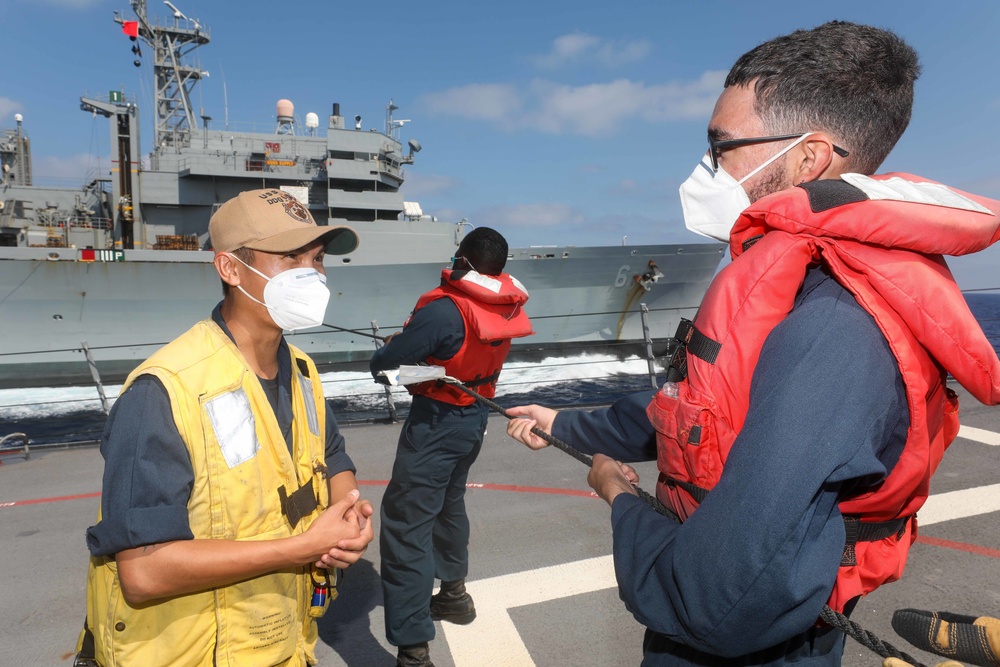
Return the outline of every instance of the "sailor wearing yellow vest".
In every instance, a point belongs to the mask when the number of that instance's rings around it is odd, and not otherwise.
[[[354,467],[323,394],[316,366],[305,354],[285,342],[282,332],[321,324],[329,297],[323,266],[324,253],[344,254],[356,248],[359,239],[351,228],[317,226],[305,206],[279,189],[245,192],[225,203],[211,219],[210,233],[225,297],[213,314],[151,356],[129,376],[108,421],[101,448],[106,461],[101,512],[87,536],[91,555],[87,591],[87,625],[80,638],[78,664],[200,666],[315,665],[316,622],[335,594],[327,568],[345,568],[359,560],[373,536],[370,503],[359,499]]]

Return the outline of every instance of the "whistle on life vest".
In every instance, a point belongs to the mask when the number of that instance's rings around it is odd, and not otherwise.
[[[330,569],[317,568],[313,567],[311,572],[312,594],[308,615],[313,618],[323,617],[329,607],[330,603],[338,597],[337,583],[339,578],[339,570],[333,569],[334,574],[331,582]]]

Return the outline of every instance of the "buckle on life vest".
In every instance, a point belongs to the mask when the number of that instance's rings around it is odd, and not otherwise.
[[[679,382],[687,377],[687,355],[690,354],[710,364],[714,364],[721,349],[721,344],[699,331],[690,320],[681,317],[676,333],[671,341],[673,349],[666,363],[667,372],[665,381],[672,382]]]
[[[845,545],[840,567],[857,566],[856,551],[855,547],[858,542],[873,542],[894,536],[898,539],[902,537],[910,520],[913,516],[911,515],[883,522],[862,522],[859,515],[847,515],[843,516],[845,526]]]

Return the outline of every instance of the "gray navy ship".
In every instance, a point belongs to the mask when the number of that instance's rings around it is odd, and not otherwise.
[[[80,109],[109,119],[113,169],[79,188],[33,186],[30,145],[22,116],[15,116],[16,127],[0,133],[0,388],[89,383],[93,376],[88,353],[103,381],[119,381],[143,359],[207,314],[222,295],[208,239],[208,220],[219,204],[247,189],[281,188],[306,205],[319,224],[348,224],[358,231],[362,243],[352,254],[326,258],[331,296],[325,327],[294,333],[290,340],[312,356],[321,369],[345,362],[364,362],[373,353],[373,321],[386,334],[398,329],[421,293],[434,285],[471,223],[439,221],[402,197],[405,171],[421,147],[415,139],[402,144],[396,104],[387,104],[384,131],[361,130],[361,117],[346,120],[334,102],[324,132],[314,112],[300,124],[291,101],[278,100],[273,133],[248,133],[212,128],[211,118],[193,109],[192,92],[205,74],[190,55],[211,40],[208,29],[167,3],[174,15],[159,19],[148,16],[145,0],[130,0],[135,20],[115,14],[139,58],[143,47],[152,54],[155,83],[153,149],[141,159],[139,106],[121,91],[112,91],[104,98],[81,97]],[[672,334],[680,317],[692,317],[721,259],[724,246],[712,242],[675,245],[511,248],[507,270],[525,284],[531,296],[526,308],[538,333],[515,342],[512,359],[586,349],[636,351],[643,336],[640,305],[647,307],[649,329],[661,340]]]

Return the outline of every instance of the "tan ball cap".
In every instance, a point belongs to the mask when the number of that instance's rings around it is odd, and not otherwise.
[[[346,226],[318,226],[306,207],[289,193],[276,189],[245,191],[224,203],[211,218],[209,228],[212,247],[217,252],[230,252],[242,247],[269,252],[281,253],[294,251],[318,239],[325,239],[327,253],[337,255],[348,254],[358,247],[359,239],[355,230]]]

